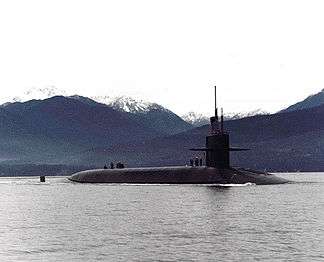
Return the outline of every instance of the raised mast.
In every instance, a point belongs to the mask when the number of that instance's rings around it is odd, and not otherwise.
[[[218,109],[217,106],[217,90],[216,86],[214,87],[215,91],[215,95],[214,99],[215,105],[215,114],[214,116],[210,118],[211,126],[211,132],[212,134],[216,134],[220,132],[219,127]]]
[[[220,128],[222,135],[224,132],[224,119],[223,108],[221,108],[221,128]]]
[[[215,99],[214,97],[215,101],[215,118],[218,123],[218,115],[217,100],[217,88],[215,84],[214,91],[215,89],[215,95],[214,93]]]

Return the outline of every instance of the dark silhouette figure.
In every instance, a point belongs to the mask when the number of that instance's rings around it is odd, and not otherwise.
[[[197,156],[195,159],[195,166],[199,166],[199,160]]]
[[[202,165],[203,167],[203,159],[201,157],[199,161],[201,162],[199,163],[201,167]]]
[[[106,164],[105,166],[104,164],[104,169],[108,169]]]
[[[110,164],[110,169],[114,169],[114,163],[112,161]]]
[[[116,165],[116,168],[119,169],[123,169],[124,168],[124,164],[120,162],[119,161]]]
[[[192,166],[193,168],[194,163],[193,159],[190,159],[190,166]]]

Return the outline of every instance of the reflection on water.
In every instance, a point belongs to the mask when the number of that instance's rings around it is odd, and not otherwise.
[[[137,185],[81,184],[73,183],[62,177],[47,178],[45,183],[40,183],[38,177],[30,178],[0,178],[0,261],[26,260],[33,261],[86,261],[100,259],[109,261],[150,260],[250,261],[256,260],[283,261],[322,261],[324,257],[324,212],[324,174],[290,174],[283,177],[299,182],[291,184],[266,186],[243,185],[234,187],[226,187],[219,185],[149,185],[141,186]]]

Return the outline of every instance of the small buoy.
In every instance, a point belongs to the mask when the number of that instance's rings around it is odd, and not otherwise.
[[[45,182],[45,176],[40,176],[40,182]]]

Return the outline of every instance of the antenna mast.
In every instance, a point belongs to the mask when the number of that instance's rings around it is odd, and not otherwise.
[[[215,92],[215,102],[214,100],[215,104],[215,116],[214,116],[210,118],[211,124],[211,133],[214,134],[218,134],[219,132],[219,120],[218,116],[217,99],[217,89],[215,84],[214,88]]]
[[[217,123],[218,121],[218,115],[217,100],[217,89],[216,84],[214,88],[215,88],[215,116]]]
[[[221,108],[221,132],[223,135],[224,131],[224,117],[223,108]]]

